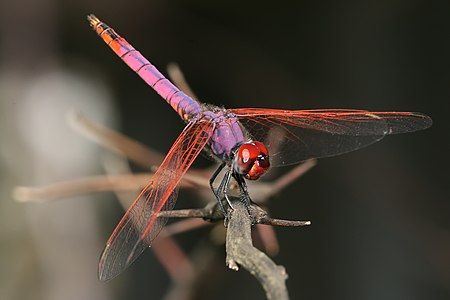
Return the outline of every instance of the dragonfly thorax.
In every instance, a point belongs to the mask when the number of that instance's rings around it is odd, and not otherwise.
[[[233,166],[235,171],[250,180],[255,180],[265,173],[270,166],[269,159],[268,151],[266,147],[263,143],[256,141],[247,142],[240,145],[235,154],[233,161]]]
[[[210,140],[208,144],[213,154],[221,160],[228,160],[233,156],[233,151],[237,145],[243,144],[246,140],[243,130],[236,117],[225,110],[217,107],[209,106],[205,109],[212,109],[210,110],[206,110],[202,112],[202,118],[208,119],[215,124],[215,127]]]

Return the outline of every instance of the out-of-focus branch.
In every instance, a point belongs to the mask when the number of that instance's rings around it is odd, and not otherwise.
[[[287,186],[297,179],[302,176],[317,164],[317,160],[315,159],[310,159],[298,165],[291,170],[287,173],[275,180],[272,184],[272,192],[273,193],[268,196],[272,196],[277,193],[284,189]]]
[[[161,264],[170,276],[174,282],[179,282],[184,280],[185,274],[193,274],[195,267],[190,261],[188,256],[181,248],[171,236],[165,235],[154,242],[153,246],[151,247],[153,252]]]
[[[40,202],[50,201],[80,195],[84,195],[96,192],[102,192],[111,191],[115,192],[132,191],[138,190],[145,185],[149,178],[151,178],[151,173],[139,173],[137,174],[129,174],[109,176],[99,175],[101,176],[93,176],[50,184],[46,186],[34,187],[24,187],[20,186],[15,188],[12,193],[13,198],[20,202],[27,202],[31,201]]]
[[[146,185],[154,173],[136,173],[134,174],[106,175],[92,176],[71,180],[53,183],[45,186],[31,187],[20,186],[13,189],[12,196],[16,201],[23,202],[43,202],[50,201],[98,192],[126,192],[137,191]],[[180,182],[180,187],[189,187],[198,186],[210,189],[207,180],[194,174],[186,174]]]
[[[153,165],[159,165],[164,157],[159,152],[152,150],[141,143],[130,138],[118,132],[94,122],[78,112],[72,111],[68,114],[68,123],[76,132],[113,152],[125,156],[139,165],[145,168],[147,168]]]
[[[279,252],[280,249],[276,233],[273,227],[271,226],[266,226],[262,224],[257,224],[255,229],[258,234],[258,236],[259,240],[263,247],[265,252],[270,256],[272,257],[276,256]]]
[[[288,276],[284,267],[276,265],[268,256],[253,246],[251,236],[251,228],[255,221],[255,219],[244,204],[239,199],[233,201],[234,210],[229,210],[230,215],[227,229],[226,248],[226,263],[229,268],[237,271],[240,265],[250,272],[260,283],[264,289],[268,299],[275,299],[279,300],[288,299],[288,293],[285,282]]]
[[[162,237],[168,236],[172,236],[180,233],[184,233],[193,230],[197,229],[211,225],[211,222],[208,222],[201,219],[195,218],[191,218],[193,219],[187,219],[176,222],[165,226],[160,235]]]
[[[216,268],[220,266],[221,246],[216,245],[210,241],[203,241],[194,247],[190,254],[191,263],[195,266],[193,272],[186,272],[183,270],[179,270],[179,276],[183,278],[183,280],[173,281],[172,284],[167,293],[163,298],[165,300],[187,300],[201,298],[205,298],[205,292],[204,288],[206,284],[210,290],[212,285],[217,285],[222,275]]]
[[[264,203],[271,197],[278,193],[307,172],[317,164],[317,160],[313,159],[310,159],[298,165],[292,169],[275,180],[271,181],[253,181],[248,183],[249,187],[251,191],[252,197],[256,203]]]
[[[174,83],[177,87],[185,93],[192,98],[197,100],[198,98],[193,91],[187,82],[184,75],[181,70],[178,64],[173,62],[168,64],[167,69],[167,70],[169,77]]]
[[[119,154],[140,165],[141,167],[155,171],[162,161],[164,157],[162,154],[148,147],[141,143],[114,130],[106,127],[91,120],[80,113],[72,111],[68,115],[68,121],[70,126],[78,133],[103,147],[111,152]],[[205,178],[205,173],[201,170],[197,170],[191,169],[183,178],[198,186],[209,188],[208,178]]]

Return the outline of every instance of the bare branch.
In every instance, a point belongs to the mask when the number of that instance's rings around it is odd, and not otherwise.
[[[270,225],[274,226],[289,227],[296,227],[312,225],[310,221],[300,221],[290,220],[276,219],[269,218],[261,220],[259,224]]]
[[[224,216],[222,212],[218,207],[216,202],[211,202],[203,208],[195,209],[189,209],[173,210],[163,211],[159,212],[158,217],[176,218],[202,218],[212,222],[224,219]],[[276,226],[287,227],[295,227],[311,225],[311,221],[300,221],[292,220],[276,219],[269,217],[268,213],[257,205],[252,203],[247,208],[250,214],[252,224],[260,224]]]
[[[258,206],[254,204],[251,204],[248,208],[253,224],[261,224],[277,226],[288,227],[293,227],[309,225],[312,223],[309,221],[295,221],[279,219],[275,219],[271,218],[265,210]]]
[[[228,224],[226,243],[226,264],[230,269],[237,270],[241,266],[251,273],[261,284],[265,291],[267,298],[281,300],[289,298],[285,282],[288,276],[284,267],[276,265],[268,256],[254,247],[251,238],[251,229],[253,222],[252,217],[244,204],[239,200],[233,202],[234,209],[229,211],[230,216]]]
[[[217,207],[217,203],[211,202],[203,208],[197,209],[193,209],[171,210],[163,211],[159,212],[158,217],[176,218],[201,218],[206,219],[210,221],[214,221],[219,220],[224,218],[223,214]]]

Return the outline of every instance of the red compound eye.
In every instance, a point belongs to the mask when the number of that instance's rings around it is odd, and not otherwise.
[[[258,156],[260,153],[260,151],[258,147],[252,143],[248,143],[240,146],[238,153],[238,155],[243,163],[246,163],[250,161],[254,161]]]
[[[260,142],[255,141],[242,144],[239,148],[236,154],[235,161],[235,170],[239,173],[243,175],[248,179],[254,180],[259,178],[270,166],[268,155],[268,151],[264,144]]]
[[[260,142],[256,141],[252,143],[259,149],[260,154],[265,155],[263,156],[268,156],[268,150],[264,144]]]

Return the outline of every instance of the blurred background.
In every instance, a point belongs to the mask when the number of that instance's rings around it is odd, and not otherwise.
[[[114,28],[164,72],[168,62],[177,61],[191,85],[202,101],[228,107],[317,108],[351,108],[394,111],[418,111],[430,115],[434,121],[433,128],[412,134],[390,137],[368,148],[342,156],[320,160],[316,167],[269,202],[272,215],[281,218],[311,220],[313,225],[305,229],[276,228],[281,249],[274,261],[285,266],[289,275],[287,285],[292,299],[450,299],[450,203],[449,178],[450,22],[448,1],[388,0],[350,1],[155,1],[109,1],[3,0],[0,6],[0,299],[161,299],[170,285],[170,279],[150,250],[131,267],[112,282],[100,283],[97,278],[98,259],[106,240],[124,212],[112,194],[99,194],[43,204],[25,204],[12,201],[11,192],[15,185],[40,185],[104,172],[101,165],[102,149],[72,132],[66,124],[66,112],[73,108],[83,112],[93,120],[112,127],[164,153],[184,127],[175,113],[135,74],[126,67],[91,30],[84,17],[91,12]],[[224,248],[219,248],[216,262],[197,299],[260,299],[265,295],[256,280],[246,271],[234,272],[225,268]],[[206,236],[207,231],[199,230],[176,237],[187,252]],[[178,207],[186,206],[193,196],[188,193],[180,193]],[[200,157],[197,166],[207,166],[208,162]]]

